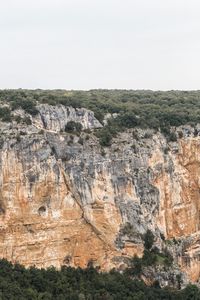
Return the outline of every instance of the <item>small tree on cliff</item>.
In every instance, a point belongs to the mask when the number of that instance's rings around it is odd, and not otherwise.
[[[150,250],[152,248],[154,241],[154,236],[152,232],[150,232],[152,231],[148,229],[144,236],[144,245],[145,249]]]

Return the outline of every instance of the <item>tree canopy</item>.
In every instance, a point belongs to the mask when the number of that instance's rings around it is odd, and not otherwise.
[[[141,281],[132,278],[126,272],[122,274],[112,269],[109,273],[100,272],[91,265],[89,265],[87,269],[76,268],[78,269],[63,266],[61,270],[57,270],[53,267],[46,269],[38,269],[34,267],[31,267],[27,269],[17,263],[13,265],[4,259],[0,260],[0,261],[0,299],[17,300],[32,300],[36,299],[51,300],[114,300],[160,300],[164,299],[177,300],[196,300],[200,299],[200,291],[195,285],[189,285],[182,291],[166,289],[160,289],[159,284],[155,284],[151,287],[147,286]]]

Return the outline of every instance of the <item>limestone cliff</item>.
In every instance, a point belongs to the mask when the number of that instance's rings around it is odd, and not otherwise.
[[[178,267],[193,281],[198,281],[200,274],[200,221],[200,179],[200,137],[189,127],[175,129],[182,132],[182,137],[176,142],[167,142],[163,135],[149,130],[145,131],[138,128],[133,136],[133,129],[120,134],[114,139],[111,147],[103,149],[99,146],[98,140],[92,132],[88,134],[84,129],[94,129],[102,126],[95,118],[93,113],[84,109],[78,109],[40,105],[38,115],[32,119],[32,125],[18,124],[14,121],[10,123],[1,123],[0,156],[0,255],[14,262],[20,262],[26,266],[33,265],[41,267],[68,265],[86,267],[91,260],[105,271],[114,267],[123,268],[134,253],[141,257],[143,250],[143,243],[141,236],[149,228],[155,233],[157,246],[160,247],[163,242],[163,234]],[[82,123],[83,129],[80,137],[64,132],[66,123],[72,120]],[[24,115],[24,111],[17,111],[15,115]],[[131,234],[127,229],[127,224],[131,225]]]

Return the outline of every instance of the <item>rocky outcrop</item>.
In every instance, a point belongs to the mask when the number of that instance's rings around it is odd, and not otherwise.
[[[41,267],[68,265],[86,267],[90,261],[106,270],[116,267],[123,269],[130,258],[135,254],[141,256],[143,252],[143,242],[141,236],[149,229],[154,232],[157,248],[162,247],[164,242],[174,256],[176,268],[179,266],[192,281],[197,281],[200,274],[199,208],[200,138],[190,127],[179,128],[183,137],[176,142],[167,142],[164,136],[152,131],[130,130],[117,136],[110,147],[102,150],[95,135],[82,132],[80,136],[72,135],[62,131],[69,120],[80,122],[85,129],[93,129],[101,126],[92,113],[84,109],[76,110],[69,108],[40,105],[38,115],[32,119],[32,125],[1,123],[0,157],[0,255],[14,262],[20,262],[26,266],[33,265]]]
[[[46,104],[39,104],[37,107],[39,114],[34,118],[33,119],[33,123],[41,128],[42,128],[56,132],[64,131],[65,130],[65,126],[68,122],[72,121],[77,122],[81,124],[83,129],[88,129],[101,128],[102,126],[98,120],[94,117],[94,113],[93,112],[83,108],[78,108],[76,109],[72,107],[66,107],[62,105],[54,106],[53,106]]]

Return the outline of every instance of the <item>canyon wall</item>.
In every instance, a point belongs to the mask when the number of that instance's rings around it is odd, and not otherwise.
[[[195,130],[188,126],[175,129],[182,133],[177,142],[167,142],[165,137],[160,133],[149,130],[134,129],[118,134],[110,147],[102,149],[93,131],[103,126],[95,119],[93,112],[82,109],[78,109],[40,105],[38,115],[32,119],[32,125],[18,124],[14,121],[10,123],[1,123],[0,135],[0,256],[27,266],[47,267],[52,265],[58,267],[65,265],[86,267],[90,262],[101,267],[102,271],[115,267],[122,269],[127,265],[128,259],[136,254],[141,257],[144,248],[141,236],[149,229],[155,234],[157,247],[166,242],[174,258],[175,262],[191,281],[198,281],[200,273],[200,226],[199,222],[200,212],[200,179],[200,138]],[[83,129],[80,136],[64,132],[66,123],[73,120],[82,124]],[[15,113],[21,116],[25,113],[20,110]]]

